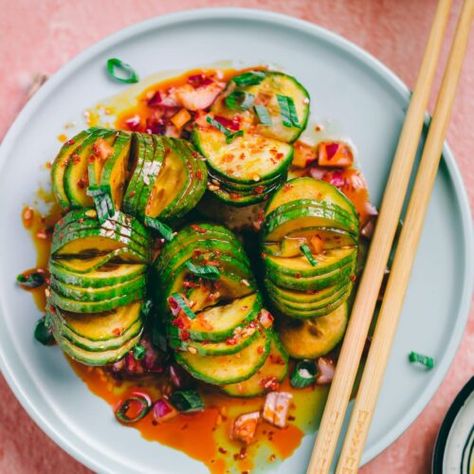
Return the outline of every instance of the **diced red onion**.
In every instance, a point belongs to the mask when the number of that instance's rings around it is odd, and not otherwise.
[[[331,383],[333,379],[335,370],[335,366],[334,361],[328,358],[323,357],[319,357],[316,362],[318,371],[318,374],[316,378],[316,384],[323,385]]]
[[[161,423],[175,417],[179,414],[177,410],[166,400],[163,398],[159,398],[153,406],[153,416],[155,420],[159,423]]]
[[[327,157],[329,160],[334,157],[334,156],[337,152],[339,148],[339,144],[337,143],[330,143],[325,146],[326,150],[326,153]]]
[[[312,165],[309,169],[309,172],[312,177],[316,179],[321,180],[323,179],[327,171],[327,170],[320,167],[316,165]]]

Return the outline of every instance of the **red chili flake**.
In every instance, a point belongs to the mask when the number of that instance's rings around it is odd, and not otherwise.
[[[276,456],[275,454],[271,454],[269,457],[269,462],[274,462],[276,460]]]
[[[245,153],[241,153],[239,156],[240,161],[241,160],[244,160],[246,157]]]
[[[135,196],[136,192],[135,190],[134,190],[130,192],[129,195],[131,197]]]
[[[87,177],[83,177],[78,180],[77,184],[80,189],[85,189],[88,185],[88,179]]]
[[[186,341],[190,339],[190,334],[188,330],[184,329],[180,331],[179,336],[182,341]]]
[[[265,191],[265,187],[262,185],[260,185],[254,188],[254,192],[257,194],[261,194]]]
[[[289,417],[288,415],[288,421],[295,421],[296,418],[294,416],[290,415]]]
[[[76,153],[74,153],[71,158],[72,158],[73,164],[77,164],[81,161],[81,157]]]
[[[202,180],[203,179],[203,175],[201,170],[198,170],[196,173],[196,177],[198,180]]]
[[[162,97],[160,91],[155,91],[153,95],[148,99],[147,104],[149,107],[153,107],[160,106],[162,103]]]
[[[188,77],[187,81],[192,87],[197,88],[205,86],[213,83],[213,82],[212,78],[202,73],[198,74],[194,74]]]
[[[95,161],[97,157],[95,156],[97,155],[92,154],[90,156],[89,154],[88,161],[90,163],[96,162]]]
[[[260,381],[260,385],[266,390],[272,391],[276,391],[278,390],[280,385],[278,381],[275,376],[271,376],[269,377],[264,378]]]
[[[227,450],[222,447],[219,447],[218,450],[220,453],[225,454],[227,453]]]
[[[295,278],[300,279],[302,277],[301,273],[297,272],[299,273],[295,273]]]
[[[277,365],[285,365],[285,362],[281,356],[273,354],[270,354],[269,358],[270,358],[271,363]]]
[[[326,151],[327,159],[329,160],[333,158],[337,152],[339,148],[339,144],[337,143],[330,143],[326,145]]]
[[[350,276],[350,280],[353,282],[355,282],[357,278],[355,274],[353,274]]]
[[[225,117],[219,116],[215,116],[214,119],[222,125],[227,128],[234,131],[238,131],[240,127],[240,121],[238,117],[234,117],[231,119],[229,119]]]
[[[114,336],[121,336],[123,332],[123,328],[117,327],[118,328],[114,328],[112,332]]]
[[[234,335],[234,337],[228,338],[226,341],[226,345],[231,345],[231,346],[236,344],[238,340],[238,337],[237,339]]]
[[[283,191],[286,192],[293,188],[292,184],[288,183],[286,183],[283,187]]]
[[[257,351],[259,354],[263,354],[264,352],[264,348],[263,346],[259,346],[257,347]]]
[[[191,227],[194,231],[198,232],[203,234],[207,232],[206,229],[204,229],[198,225],[196,224],[192,224]]]
[[[69,139],[68,141],[66,141],[65,145],[69,146],[74,144],[75,143],[75,139],[73,138]]]
[[[284,155],[284,154],[280,152],[281,153],[277,153],[276,158],[279,160],[283,159]]]

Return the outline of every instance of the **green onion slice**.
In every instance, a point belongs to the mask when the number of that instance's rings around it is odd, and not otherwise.
[[[238,110],[242,111],[247,110],[252,107],[254,102],[255,96],[242,90],[235,90],[225,98],[225,103],[226,107],[232,110]]]
[[[128,424],[134,423],[144,418],[150,410],[152,406],[152,402],[150,398],[147,394],[139,392],[133,392],[130,397],[120,402],[120,403],[115,412],[116,417],[121,423]],[[132,416],[128,413],[132,410],[137,413]]]
[[[178,306],[180,310],[184,312],[186,316],[187,316],[191,319],[193,319],[197,316],[195,314],[187,304],[183,297],[179,294],[180,293],[174,292],[168,299],[168,303],[171,309],[176,309]]]
[[[254,106],[255,111],[260,122],[262,124],[267,126],[272,125],[272,120],[269,113],[267,109],[264,105],[263,105],[258,104]]]
[[[201,411],[204,409],[204,403],[199,393],[195,390],[179,390],[172,393],[170,397],[170,402],[175,408],[181,412],[185,412],[187,413]]]
[[[189,260],[184,264],[188,270],[195,275],[206,279],[215,280],[219,279],[220,275],[220,271],[217,267],[210,265],[196,265]]]
[[[25,288],[32,289],[37,288],[41,286],[45,283],[45,278],[43,274],[34,270],[33,272],[29,273],[22,273],[17,276],[16,280],[21,286]]]
[[[34,332],[34,338],[39,342],[44,345],[53,345],[55,342],[50,325],[49,318],[46,316],[37,321]]]
[[[145,225],[159,232],[162,237],[167,241],[172,241],[174,237],[174,233],[172,228],[155,218],[152,218],[146,215],[145,220]]]
[[[128,64],[124,62],[117,58],[111,58],[107,60],[107,71],[109,75],[118,81],[123,83],[130,84],[139,82],[139,77],[135,70]]]
[[[316,266],[318,263],[317,261],[312,254],[312,253],[308,245],[306,244],[304,244],[300,246],[300,249],[308,261],[312,266]]]
[[[248,71],[250,72],[245,72],[239,75],[232,78],[232,80],[237,86],[242,87],[260,84],[265,78],[265,73],[261,71]]]
[[[133,354],[134,359],[138,361],[144,358],[146,351],[145,347],[144,346],[140,344],[136,344],[133,348],[132,352]]]
[[[277,94],[277,99],[279,106],[280,110],[280,114],[282,118],[282,122],[285,127],[292,127],[301,128],[301,126],[298,119],[294,102],[292,98],[287,96]]]
[[[291,386],[297,388],[303,388],[313,384],[316,378],[317,372],[316,366],[314,361],[308,360],[302,360],[297,363],[293,372],[291,375],[290,382]]]
[[[115,208],[110,195],[106,192],[99,188],[89,188],[87,191],[87,195],[92,197],[93,199],[97,214],[97,218],[101,224],[110,218],[114,216],[115,212]]]
[[[415,364],[419,364],[424,366],[429,370],[433,368],[435,364],[434,358],[433,358],[413,351],[409,353],[408,358],[410,363]]]
[[[239,130],[235,132],[233,132],[216,120],[209,116],[206,119],[207,122],[215,128],[224,134],[226,138],[226,143],[230,144],[233,140],[239,136],[243,136],[244,133],[243,130]]]

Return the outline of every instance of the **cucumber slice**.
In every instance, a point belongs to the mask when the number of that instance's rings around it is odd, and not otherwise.
[[[271,331],[271,344],[269,354],[262,367],[250,378],[241,382],[222,386],[221,389],[229,395],[237,397],[253,397],[263,395],[267,389],[265,386],[268,382],[282,382],[286,375],[288,370],[288,354],[281,343],[277,334]]]
[[[343,281],[347,282],[347,279],[353,275],[355,268],[354,263],[350,263],[345,266],[332,271],[323,275],[312,277],[304,277],[298,278],[294,276],[287,275],[283,275],[277,272],[268,272],[267,277],[271,279],[273,283],[280,287],[292,290],[304,291],[309,290],[317,291],[322,290]]]
[[[139,300],[130,304],[115,309],[107,313],[85,314],[78,314],[61,311],[59,308],[55,308],[49,312],[56,320],[60,322],[62,327],[75,334],[90,341],[99,343],[113,339],[124,333],[141,319],[141,314],[142,304]]]
[[[269,138],[254,134],[246,133],[242,136],[235,138],[231,143],[226,143],[226,136],[210,124],[196,126],[193,133],[193,139],[196,146],[206,159],[208,166],[214,174],[226,181],[247,184],[251,184],[286,174],[291,163],[293,155],[293,149],[291,145]]]
[[[133,292],[102,301],[91,302],[79,301],[65,297],[52,290],[50,296],[52,304],[66,311],[78,313],[96,313],[110,311],[114,309],[145,297],[146,291],[146,287],[141,287]]]
[[[139,133],[133,133],[130,154],[130,179],[126,188],[123,201],[123,208],[126,213],[134,215],[138,215],[138,203],[143,183],[139,179],[145,160],[147,148],[147,142],[145,142],[145,134]]]
[[[70,341],[58,334],[55,334],[53,329],[53,334],[62,350],[73,359],[83,364],[91,366],[102,366],[111,364],[121,359],[140,341],[141,333],[138,334],[128,341],[128,342],[118,349],[114,349],[101,351],[89,351],[72,344]]]
[[[220,306],[215,306],[197,314],[196,318],[190,321],[188,331],[192,340],[197,341],[203,341],[220,342],[232,337],[236,328],[241,327],[242,329],[252,321],[256,319],[262,307],[261,299],[257,293],[252,294],[235,300],[228,304]]]
[[[264,74],[264,78],[260,83],[239,88],[254,96],[254,104],[265,106],[271,122],[270,124],[262,124],[253,106],[244,111],[229,110],[225,105],[225,98],[239,86],[234,81],[230,81],[229,85],[224,92],[216,101],[211,110],[214,114],[228,118],[239,118],[244,128],[252,127],[259,134],[286,142],[292,142],[296,140],[305,128],[308,120],[310,99],[307,90],[293,77],[278,71],[259,71],[260,74]],[[277,95],[291,98],[294,103],[298,126],[290,122],[285,125]]]
[[[141,264],[119,263],[108,263],[100,266],[100,268],[95,268],[83,273],[78,273],[73,264],[70,264],[71,260],[75,260],[78,266],[82,263],[82,259],[73,259],[69,260],[58,259],[51,260],[49,266],[51,275],[57,280],[68,284],[82,287],[97,288],[108,286],[112,286],[132,280],[140,276],[145,277],[147,270],[146,265]],[[101,256],[94,258],[103,258]]]
[[[305,256],[286,258],[287,257],[264,256],[264,262],[268,272],[277,272],[283,275],[288,275],[296,277],[312,277],[327,274],[346,265],[355,261],[357,257],[357,250],[354,248],[337,248],[312,256],[317,263],[313,266]]]
[[[211,356],[236,354],[253,342],[258,336],[258,329],[254,323],[247,326],[242,329],[243,336],[231,337],[221,342],[203,342],[193,341],[188,344],[188,347],[193,348],[197,351],[198,354]]]
[[[293,357],[299,359],[313,359],[324,355],[332,351],[343,338],[347,324],[349,315],[348,307],[347,303],[343,303],[331,313],[323,317],[301,321],[285,318],[281,319],[279,326],[279,332],[282,343],[292,358]]]
[[[72,207],[87,208],[93,206],[93,201],[91,197],[87,195],[87,189],[89,184],[88,169],[89,160],[93,153],[93,149],[95,141],[100,138],[105,140],[108,144],[112,144],[115,138],[116,131],[101,129],[94,129],[92,133],[82,142],[81,146],[77,149],[69,162],[64,175],[64,186],[66,194]]]
[[[131,135],[124,132],[119,132],[113,145],[114,150],[113,155],[106,160],[99,175],[101,177],[97,181],[99,189],[109,195],[114,205],[115,210],[121,210],[124,191],[128,175],[128,164],[130,155]]]
[[[51,278],[51,287],[58,295],[75,300],[86,302],[98,302],[107,301],[128,293],[143,289],[146,285],[146,276],[143,274],[136,277],[132,280],[127,281],[111,286],[104,286],[96,288],[77,286],[65,283],[54,278],[54,274]]]
[[[268,355],[270,348],[271,338],[263,331],[252,343],[236,355],[204,356],[187,352],[176,352],[176,361],[181,365],[195,378],[211,384],[219,385],[239,382],[247,379],[257,372],[264,363]]]
[[[302,200],[282,205],[266,217],[262,229],[262,235],[265,242],[278,242],[290,234],[305,231],[309,229],[330,227],[346,231],[356,236],[358,235],[358,221],[353,220],[345,211],[335,206],[308,200]]]
[[[291,202],[299,200],[313,200],[317,202],[324,202],[331,205],[335,205],[347,212],[356,222],[359,222],[359,217],[352,202],[336,187],[324,181],[315,179],[311,177],[294,178],[286,183],[284,188],[277,192],[268,203],[265,212],[266,217],[273,211],[282,205]]]
[[[64,177],[67,166],[72,157],[80,147],[86,138],[93,133],[89,130],[84,130],[65,143],[61,148],[53,163],[51,170],[52,190],[55,197],[59,205],[64,209],[70,208],[70,202],[64,187]]]
[[[355,247],[358,243],[356,237],[349,232],[334,228],[326,228],[316,227],[314,228],[305,228],[288,234],[279,242],[268,242],[263,244],[263,252],[272,256],[285,257],[296,257],[301,255],[301,246],[305,244],[311,246],[311,240],[317,238],[322,244],[322,251],[344,247]]]

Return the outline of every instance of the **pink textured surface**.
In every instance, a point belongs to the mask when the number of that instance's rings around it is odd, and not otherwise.
[[[363,2],[355,0],[243,0],[233,2],[217,0],[136,1],[112,0],[74,2],[70,0],[43,0],[39,3],[28,0],[0,0],[0,61],[3,71],[0,92],[0,139],[4,135],[25,101],[25,93],[32,76],[39,72],[52,73],[79,52],[110,33],[133,23],[172,11],[213,6],[235,6],[259,8],[280,12],[310,21],[341,34],[370,52],[398,74],[409,86],[413,85],[436,2],[429,0],[372,0]],[[460,348],[446,378],[437,393],[417,420],[397,441],[360,471],[364,474],[421,474],[429,471],[431,453],[437,431],[445,412],[458,390],[474,372],[474,312],[471,311],[470,319]],[[19,405],[0,375],[0,473],[85,473],[90,471],[77,463],[45,436]],[[471,208],[474,204],[474,167],[471,162],[474,142],[474,35],[472,35],[448,137],[456,157],[469,193]],[[455,1],[455,12],[459,11],[460,1]],[[451,20],[450,34],[454,30]]]

